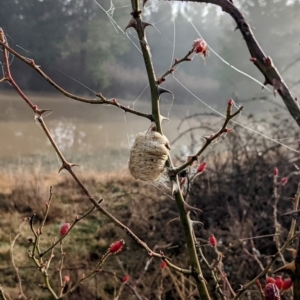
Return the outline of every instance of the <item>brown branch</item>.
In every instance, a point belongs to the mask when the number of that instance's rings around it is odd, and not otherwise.
[[[92,104],[105,104],[114,106],[119,108],[126,112],[134,114],[148,119],[152,122],[152,118],[151,114],[147,114],[130,108],[126,106],[122,105],[115,99],[107,99],[100,93],[98,93],[94,96],[98,97],[95,99],[91,99],[77,96],[73,94],[68,92],[61,87],[56,83],[45,73],[41,70],[40,66],[36,65],[33,59],[26,58],[8,46],[6,39],[2,40],[1,35],[4,35],[3,30],[0,30],[0,44],[2,47],[14,55],[19,59],[24,62],[31,67],[36,71],[51,85],[57,90],[61,93],[67,97],[77,101]],[[10,81],[9,78],[11,79],[10,69],[6,67],[7,75],[2,79]],[[5,62],[9,67],[9,62]],[[13,85],[16,89],[15,85]]]
[[[275,241],[275,244],[278,252],[281,246],[280,239],[280,231],[281,225],[278,221],[277,216],[277,207],[280,195],[279,196],[278,189],[278,175],[276,174],[273,179],[273,194],[274,198],[273,213],[274,226],[275,232],[273,240]],[[283,253],[280,253],[280,257],[284,265],[286,262],[284,258]]]
[[[165,81],[165,79],[168,75],[173,74],[174,70],[175,71],[174,67],[180,64],[185,61],[189,61],[193,60],[189,57],[193,52],[193,49],[189,51],[183,58],[179,59],[175,59],[174,63],[172,65],[169,70],[165,72],[162,76],[157,79],[157,83],[159,84]]]
[[[24,293],[22,285],[22,281],[21,276],[20,276],[18,267],[17,267],[14,259],[14,255],[13,250],[14,250],[14,246],[17,240],[21,234],[21,229],[23,224],[25,220],[26,219],[24,219],[19,227],[19,232],[14,238],[11,242],[10,246],[11,260],[13,266],[17,279],[20,294],[19,298],[26,299],[27,299],[26,295]]]
[[[240,113],[243,108],[243,106],[239,107],[237,111],[233,113],[231,113],[232,106],[234,106],[229,102],[232,100],[229,100],[227,110],[226,118],[221,128],[216,133],[209,136],[210,137],[205,137],[205,142],[203,146],[201,148],[192,158],[182,165],[178,167],[171,170],[171,173],[177,174],[193,163],[194,161],[198,160],[198,158],[211,143],[218,138],[223,134],[228,132],[227,128],[227,124],[228,124],[230,120]]]
[[[243,15],[235,5],[231,1],[225,0],[179,0],[185,2],[210,3],[221,7],[223,11],[231,15],[231,17],[236,21],[237,27],[241,32],[246,43],[251,56],[251,60],[264,76],[265,78],[265,84],[269,84],[273,86],[274,91],[274,95],[278,92],[290,113],[300,127],[300,107],[298,103],[295,99],[291,94],[289,89],[283,80],[280,74],[273,63],[270,57],[266,56],[257,41],[252,31],[251,27],[246,20]],[[166,0],[169,1],[180,1],[178,0]]]

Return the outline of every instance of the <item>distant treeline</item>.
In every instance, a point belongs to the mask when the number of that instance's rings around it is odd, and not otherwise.
[[[97,0],[98,2],[91,0],[25,0],[8,0],[1,3],[0,18],[0,25],[7,35],[10,46],[26,57],[32,58],[53,78],[63,87],[73,93],[85,93],[89,91],[77,82],[79,82],[97,92],[101,91],[113,96],[138,95],[148,82],[139,50],[139,42],[132,27],[128,32],[129,40],[122,32],[130,20],[130,1],[118,0]],[[147,1],[144,18],[156,25],[146,29],[154,61],[154,66],[159,76],[169,68],[173,50],[172,42],[175,34],[175,57],[182,57],[187,53],[194,39],[200,37],[187,20],[187,16],[219,54],[231,63],[254,76],[260,76],[249,62],[250,55],[239,33],[234,32],[235,25],[231,19],[220,13],[216,6],[201,4],[172,4],[164,1],[157,3]],[[300,5],[299,1],[272,1],[255,1],[250,3],[245,0],[239,0],[238,4],[246,15],[251,25],[259,29],[254,32],[263,49],[275,59],[276,65],[283,69],[298,58],[299,48],[299,27],[297,23]],[[249,84],[249,79],[232,70],[212,54],[206,66],[199,61],[182,67],[176,72],[178,79],[185,79],[188,87],[194,91],[202,90],[200,97],[209,97],[216,99],[223,96],[225,91],[229,96],[235,90],[241,89],[243,96],[248,87],[253,94],[253,89]],[[13,75],[23,89],[34,91],[53,91],[52,87],[26,65],[11,57]],[[179,99],[188,98],[174,82],[167,81],[173,84],[172,90]],[[176,16],[176,20],[174,32],[173,20]],[[291,79],[296,77],[291,73]],[[78,81],[71,80],[70,76]]]

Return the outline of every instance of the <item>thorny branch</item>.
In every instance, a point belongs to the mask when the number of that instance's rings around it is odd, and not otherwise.
[[[152,116],[155,123],[157,131],[162,134],[163,134],[161,123],[162,119],[159,101],[159,82],[157,81],[153,65],[151,52],[146,38],[145,29],[148,24],[143,22],[139,5],[139,0],[131,0],[132,12],[132,18],[126,28],[133,27],[136,31],[138,35],[143,56],[145,67],[147,72],[151,95]],[[203,300],[210,300],[210,296],[208,291],[206,282],[202,275],[202,271],[197,254],[194,241],[194,235],[189,213],[185,211],[185,204],[179,183],[177,173],[169,174],[170,180],[174,186],[179,187],[174,189],[174,197],[176,201],[180,216],[180,218],[184,231],[185,238],[192,271],[191,275],[193,276],[200,296]],[[173,164],[170,154],[166,165],[172,169],[174,169]],[[146,1],[142,2],[145,4]]]
[[[68,92],[61,87],[50,78],[47,74],[42,71],[40,66],[36,65],[33,59],[27,58],[21,55],[10,47],[8,45],[4,38],[0,38],[0,45],[8,51],[19,59],[24,62],[31,67],[36,71],[51,85],[57,90],[67,97],[77,101],[92,104],[102,104],[111,105],[117,107],[121,109],[126,113],[126,112],[134,114],[148,119],[152,122],[152,118],[151,114],[147,114],[130,108],[121,104],[115,99],[106,99],[101,93],[97,93],[95,99],[91,99],[77,96]],[[4,36],[3,30],[0,29],[0,35]],[[7,80],[7,77],[3,79],[3,80]]]
[[[300,107],[297,99],[292,96],[289,89],[283,80],[279,72],[275,66],[271,58],[264,53],[257,41],[252,31],[251,27],[243,15],[235,5],[232,1],[224,0],[180,0],[184,2],[208,3],[216,5],[221,7],[223,11],[231,15],[231,17],[236,21],[237,27],[241,32],[246,43],[251,56],[250,59],[253,63],[260,71],[264,75],[265,79],[264,84],[268,84],[273,85],[274,95],[278,92],[290,113],[300,127]],[[168,1],[180,1],[178,0],[165,0]]]
[[[216,133],[209,136],[205,137],[205,142],[203,146],[201,148],[195,155],[188,159],[187,158],[187,162],[171,171],[172,173],[177,174],[186,168],[193,163],[193,162],[198,160],[198,158],[211,143],[220,137],[225,133],[229,133],[231,129],[227,128],[227,125],[232,118],[233,118],[241,112],[243,108],[243,106],[239,107],[236,112],[232,113],[233,100],[231,98],[228,103],[226,118],[221,128]]]

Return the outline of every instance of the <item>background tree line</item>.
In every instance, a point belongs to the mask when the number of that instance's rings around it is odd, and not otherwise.
[[[13,0],[6,0],[2,5],[0,13],[1,26],[9,36],[9,43],[25,56],[32,58],[53,78],[63,87],[71,92],[84,94],[90,91],[72,80],[70,76],[95,91],[105,92],[109,96],[125,98],[137,96],[147,83],[143,68],[141,55],[130,40],[122,32],[130,19],[130,7],[120,0],[98,0],[98,4],[94,0],[29,0],[25,1]],[[210,5],[178,4],[177,8],[166,2],[155,3],[148,1],[145,13],[155,20],[154,27],[148,29],[149,42],[156,62],[155,69],[162,73],[169,67],[173,49],[173,37],[175,32],[175,57],[184,55],[189,49],[193,40],[200,37],[187,20],[191,20],[211,47],[227,61],[262,82],[264,80],[255,68],[249,64],[249,54],[239,32],[234,32],[234,25],[230,17],[223,14],[219,8]],[[288,74],[283,74],[295,94],[298,90],[297,64],[300,59],[299,54],[300,30],[297,19],[300,9],[300,1],[293,0],[263,1],[251,1],[240,0],[235,3],[245,14],[254,28],[254,33],[265,51],[270,54],[281,72],[288,67]],[[257,97],[262,96],[259,86],[226,65],[212,53],[205,66],[199,58],[195,59],[192,65],[182,66],[177,72],[179,81],[185,79],[186,86],[206,99],[216,103],[217,99],[229,97],[234,93],[237,98],[243,99],[253,96],[253,88]],[[20,85],[27,90],[49,92],[54,90],[30,70],[25,72],[26,67],[16,60],[12,64],[12,69]],[[177,82],[171,78],[164,85],[171,89],[182,102],[187,101],[192,97],[179,87]],[[115,9],[111,10],[113,18],[121,28],[115,28],[105,12],[100,8],[99,3],[107,11],[113,5]],[[129,28],[129,38],[137,44],[137,39]],[[194,79],[196,75],[202,79]]]

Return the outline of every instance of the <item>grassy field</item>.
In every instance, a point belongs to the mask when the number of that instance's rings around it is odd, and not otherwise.
[[[28,256],[28,251],[31,246],[27,239],[33,236],[29,226],[28,221],[22,222],[25,218],[36,214],[35,227],[41,222],[49,195],[49,186],[53,185],[53,198],[49,214],[41,240],[41,249],[45,249],[50,246],[53,241],[59,237],[59,227],[65,222],[72,222],[75,218],[90,209],[91,205],[73,181],[65,174],[50,174],[42,177],[37,170],[36,174],[20,173],[1,175],[0,198],[0,210],[1,214],[0,225],[0,282],[14,299],[18,297],[18,291],[16,275],[12,266],[11,257],[10,241],[20,232],[13,250],[16,265],[19,269],[25,294],[30,299],[50,299],[49,294],[37,286],[44,283],[41,274]],[[148,273],[142,276],[143,270],[148,260],[147,254],[142,250],[120,229],[99,213],[95,211],[77,224],[69,236],[64,240],[63,249],[65,256],[63,274],[71,277],[70,285],[76,282],[83,274],[87,274],[96,265],[100,258],[106,251],[111,243],[122,238],[126,241],[126,248],[118,255],[111,257],[103,267],[103,272],[88,280],[68,299],[111,299],[112,295],[119,290],[124,275],[130,274],[132,284],[141,277],[138,284],[139,290],[143,294],[157,293],[161,281],[167,274],[162,274],[159,260],[151,262]],[[108,174],[85,173],[83,181],[96,198],[104,198],[104,206],[135,232],[152,247],[168,244],[171,232],[176,228],[176,240],[182,239],[182,234],[177,225],[165,227],[169,219],[176,216],[175,203],[156,188],[134,180],[125,172]],[[61,257],[59,244],[55,249],[49,275],[55,289],[59,289],[58,273],[56,270],[59,266]],[[132,292],[126,287],[120,298],[125,299],[131,299]],[[162,293],[170,292],[170,285],[166,284],[166,289]],[[172,251],[163,250],[169,255],[173,255]],[[182,252],[184,248],[176,251]],[[162,225],[166,228],[158,228]]]

